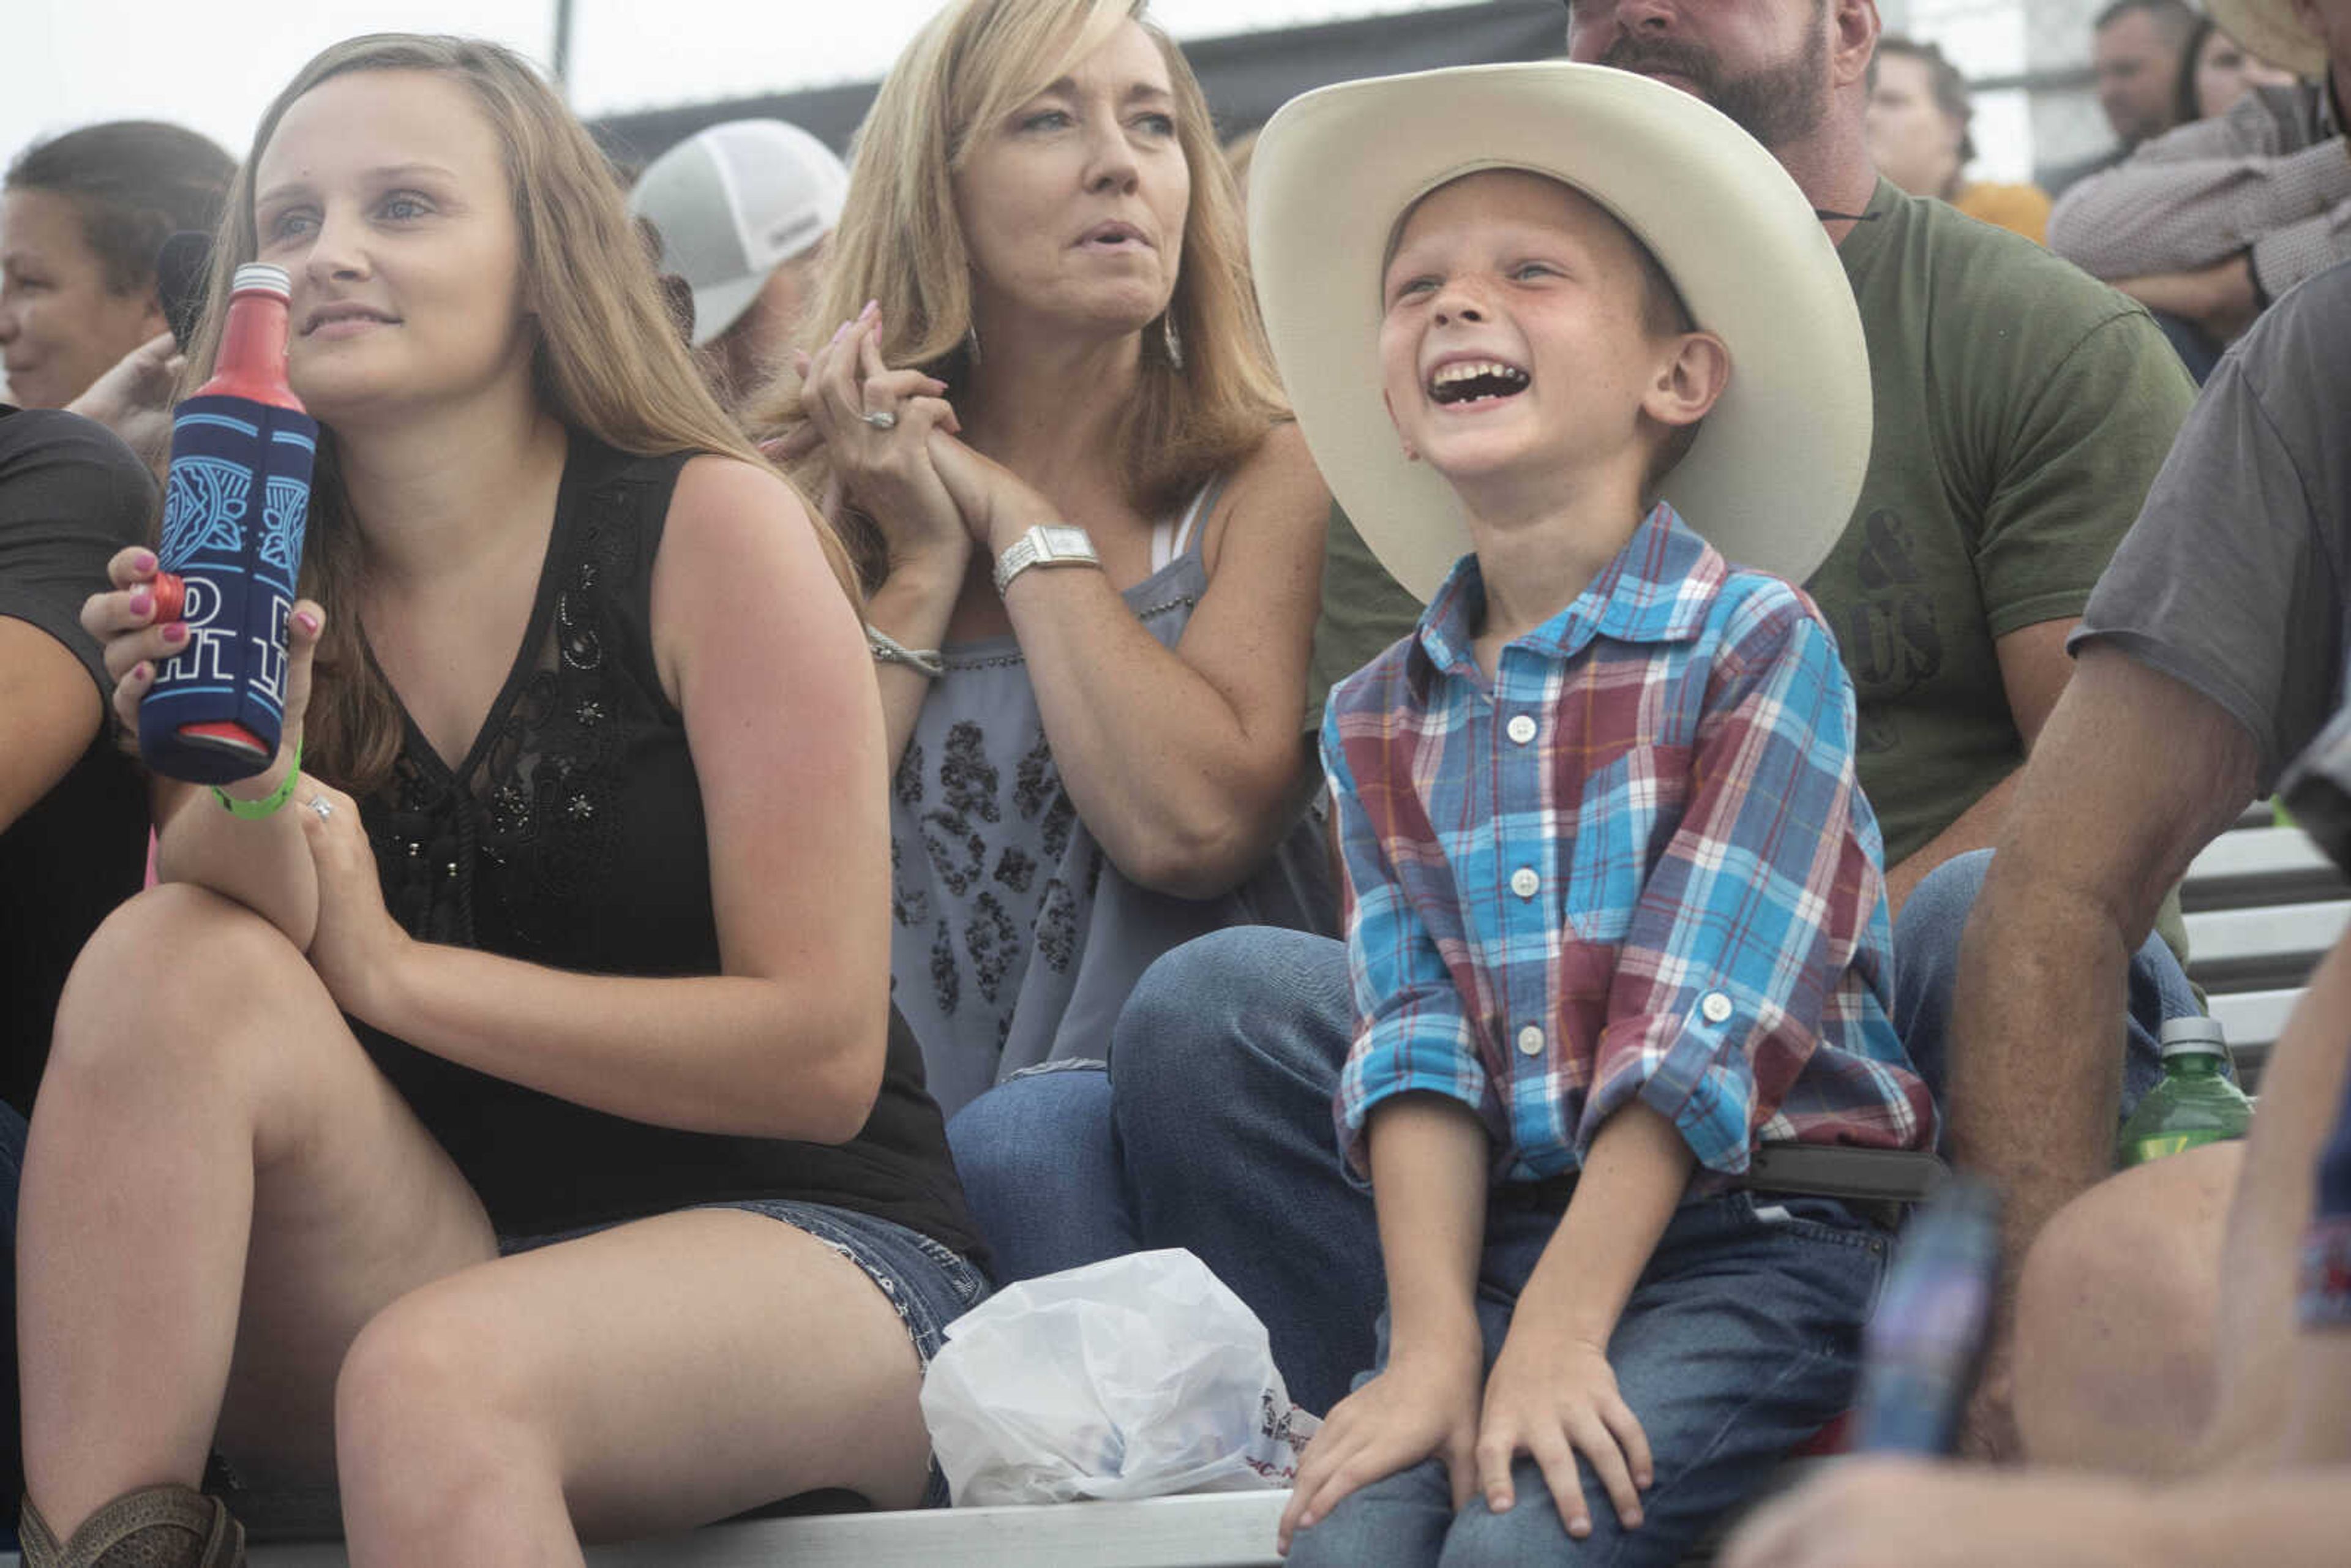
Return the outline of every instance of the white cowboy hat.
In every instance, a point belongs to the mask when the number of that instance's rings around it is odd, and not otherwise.
[[[1264,127],[1249,190],[1252,268],[1274,355],[1305,438],[1334,495],[1374,554],[1402,586],[1426,600],[1470,544],[1463,508],[1441,476],[1406,459],[1382,399],[1380,269],[1396,220],[1427,191],[1479,169],[1521,168],[1562,181],[1602,204],[1646,243],[1676,282],[1697,323],[1725,340],[1734,363],[1730,383],[1661,492],[1726,558],[1801,582],[1822,562],[1845,527],[1868,463],[1873,409],[1866,348],[1850,285],[1810,203],[1778,162],[1733,121],[1692,96],[1631,72],[1558,61],[1454,68],[1339,84],[1292,99]]]
[[[2216,26],[2260,58],[2305,78],[2324,77],[2328,71],[2329,58],[2325,40],[2310,29],[2299,16],[2293,0],[2209,0],[2208,9]]]

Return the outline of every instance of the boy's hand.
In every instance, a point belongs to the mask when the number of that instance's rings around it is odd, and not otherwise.
[[[1604,1346],[1556,1333],[1523,1333],[1514,1324],[1489,1380],[1475,1451],[1480,1489],[1491,1511],[1500,1514],[1515,1504],[1511,1469],[1518,1453],[1529,1453],[1540,1466],[1568,1532],[1578,1540],[1590,1534],[1592,1524],[1578,1471],[1578,1452],[1598,1476],[1625,1529],[1638,1528],[1644,1519],[1637,1490],[1654,1481],[1653,1459],[1643,1427],[1621,1396]]]
[[[1314,1526],[1351,1492],[1435,1456],[1446,1463],[1457,1511],[1473,1493],[1481,1354],[1474,1341],[1460,1350],[1391,1358],[1388,1367],[1332,1409],[1303,1457],[1278,1533],[1279,1550],[1289,1552],[1294,1531]]]

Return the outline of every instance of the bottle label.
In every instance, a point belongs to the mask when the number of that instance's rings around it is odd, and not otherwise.
[[[2182,1153],[2191,1148],[2216,1142],[2227,1141],[2227,1134],[2213,1129],[2201,1129],[2194,1131],[2152,1135],[2135,1140],[2128,1148],[2128,1163],[2136,1165]]]

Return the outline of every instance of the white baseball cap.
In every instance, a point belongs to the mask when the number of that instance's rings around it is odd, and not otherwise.
[[[841,161],[816,137],[796,126],[774,120],[745,120],[710,126],[664,152],[645,169],[627,198],[630,214],[652,221],[662,241],[661,269],[681,276],[692,289],[695,317],[691,340],[698,348],[735,323],[756,299],[776,267],[810,249],[835,226],[843,205],[850,176]]]
[[[2208,9],[2215,23],[2241,46],[2264,60],[2307,78],[2323,78],[2328,73],[2329,57],[2326,40],[2303,21],[2292,0],[2209,0]]]
[[[1645,242],[1678,287],[1695,320],[1727,341],[1734,367],[1729,385],[1660,491],[1728,559],[1802,582],[1842,536],[1866,469],[1872,434],[1872,388],[1865,340],[1852,288],[1811,203],[1771,154],[1724,115],[1683,91],[1625,70],[1555,61],[1458,68],[1324,87],[1290,101],[1263,128],[1252,162],[1249,198],[1250,255],[1265,326],[1298,423],[1332,492],[1376,557],[1400,584],[1426,601],[1471,544],[1463,504],[1437,473],[1405,459],[1382,396],[1380,267],[1395,223],[1423,194],[1482,169],[1530,170],[1583,192]]]

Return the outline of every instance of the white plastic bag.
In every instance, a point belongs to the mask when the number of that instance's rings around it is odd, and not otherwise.
[[[1135,1254],[1011,1285],[950,1325],[920,1394],[935,1455],[957,1505],[1010,1504],[1272,1488],[1289,1485],[1319,1418],[1291,1406],[1260,1321],[1196,1257],[1181,1249]]]

